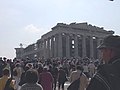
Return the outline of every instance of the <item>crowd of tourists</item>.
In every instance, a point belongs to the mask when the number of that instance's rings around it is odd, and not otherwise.
[[[46,59],[48,60],[42,59],[36,59],[32,60],[28,58],[24,59],[15,59],[11,60],[4,57],[5,58],[0,58],[0,87],[1,85],[0,90],[2,90],[5,86],[5,81],[6,83],[8,79],[11,75],[12,79],[12,86],[13,86],[15,90],[18,90],[19,86],[21,87],[20,90],[26,90],[23,88],[30,88],[31,85],[35,86],[31,88],[39,88],[34,90],[56,90],[56,88],[64,90],[64,86],[65,82],[69,82],[71,83],[78,78],[79,78],[80,73],[82,72],[84,73],[83,77],[85,77],[87,82],[83,82],[85,83],[83,85],[87,84],[88,80],[94,75],[96,68],[99,63],[97,60],[93,60],[88,58],[80,59],[82,58],[77,59],[75,58],[69,59],[63,58],[65,59]],[[33,83],[35,84],[26,84],[25,86],[25,83]],[[7,75],[6,76],[6,71],[7,73]],[[85,87],[87,86],[82,86]],[[9,70],[7,71],[5,70]],[[40,88],[42,89],[39,89]]]
[[[5,58],[0,58],[0,90],[48,90],[65,90],[64,87],[65,82],[69,82],[72,83],[68,86],[67,90],[120,90],[120,36],[114,35],[116,36],[112,35],[104,38],[103,42],[98,46],[98,48],[101,52],[101,60],[96,60],[88,58],[73,58],[69,59],[65,58],[61,59],[60,58],[54,59],[56,58],[47,59],[41,58],[43,59],[38,59],[36,58],[33,60],[29,58],[24,59],[15,59],[13,60]]]

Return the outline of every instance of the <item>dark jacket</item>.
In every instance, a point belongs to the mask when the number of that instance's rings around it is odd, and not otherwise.
[[[111,59],[109,63],[107,64],[101,65],[98,67],[98,71],[95,76],[91,79],[90,83],[87,88],[86,90],[120,90],[120,58],[116,59]]]
[[[58,73],[58,82],[63,83],[67,81],[66,74],[64,70],[62,69],[60,69]]]

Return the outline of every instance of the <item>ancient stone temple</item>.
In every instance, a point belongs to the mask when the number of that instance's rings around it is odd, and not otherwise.
[[[36,43],[32,44],[25,48],[24,49],[23,53],[20,53],[23,55],[17,55],[18,52],[17,51],[18,47],[16,50],[17,53],[16,54],[17,56],[21,56],[21,58],[30,57],[28,58],[33,58],[35,57],[40,58],[44,57],[45,59],[50,58],[58,58],[56,57],[62,58],[66,57],[67,58],[75,57],[76,58],[80,57],[83,58],[85,57],[92,58],[96,59],[99,58],[99,53],[97,49],[97,47],[101,42],[105,36],[111,35],[114,34],[114,31],[108,31],[103,29],[105,28],[101,27],[93,26],[91,24],[83,23],[73,23],[69,24],[59,23],[57,25],[53,27],[51,31],[43,35]],[[19,49],[18,51],[20,51]]]

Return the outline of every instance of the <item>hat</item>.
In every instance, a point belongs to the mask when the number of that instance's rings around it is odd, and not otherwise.
[[[111,35],[106,37],[105,37],[102,43],[97,47],[98,49],[109,48],[114,48],[119,49],[120,47],[120,36],[116,35]]]

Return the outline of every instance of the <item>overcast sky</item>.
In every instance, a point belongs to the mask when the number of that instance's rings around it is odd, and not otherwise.
[[[64,23],[69,24],[73,22],[79,23],[86,22],[89,24],[95,25],[99,27],[104,27],[106,31],[107,30],[112,30],[116,32],[114,33],[120,35],[120,30],[119,32],[120,26],[120,0],[111,1],[107,0],[0,0],[0,57],[5,57],[13,59],[15,56],[15,48],[19,47],[19,43],[23,43],[24,47],[25,47],[30,44],[35,43],[39,38],[40,40],[41,36],[51,30],[51,28],[55,26],[58,23]]]

